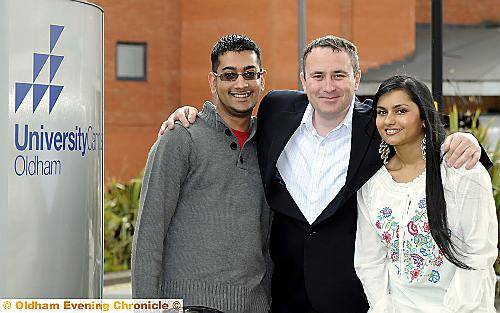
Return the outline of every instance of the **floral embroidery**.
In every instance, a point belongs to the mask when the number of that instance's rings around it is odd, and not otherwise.
[[[387,243],[390,243],[391,241],[391,236],[388,232],[384,232],[382,236],[384,241]]]
[[[417,235],[418,233],[418,228],[413,221],[410,221],[407,226],[408,228],[408,232],[413,235]]]
[[[383,208],[380,212],[384,218],[385,218],[389,217],[392,213],[392,210],[388,207],[384,207],[386,208]]]
[[[388,207],[384,207],[379,211],[375,225],[377,229],[381,230],[381,234],[382,240],[388,247],[390,249],[389,256],[391,260],[398,269],[399,274],[399,267],[397,264],[399,261],[399,227],[398,223],[395,218],[392,214],[392,210]]]
[[[417,269],[412,269],[414,270],[410,270],[412,271],[410,272],[412,280],[418,278],[420,274],[420,271]]]
[[[409,212],[410,216],[409,222],[406,225],[406,232],[400,233],[400,227],[398,219],[393,214],[393,210],[389,207],[384,207],[378,211],[375,222],[375,226],[378,231],[382,241],[386,245],[389,250],[387,256],[393,266],[395,266],[399,275],[403,274],[410,283],[419,281],[425,279],[432,283],[437,283],[440,279],[440,273],[436,270],[444,263],[443,254],[434,241],[431,234],[427,216],[426,205],[426,199],[424,198],[419,200],[413,212]],[[400,273],[400,248],[402,251],[402,268]]]
[[[434,270],[432,270],[431,274],[429,276],[428,281],[433,283],[437,283],[440,279],[440,275],[438,271]]]
[[[391,251],[395,251],[399,256],[399,240],[396,240],[392,242],[391,247]]]
[[[396,252],[391,252],[390,258],[392,262],[397,262],[399,258],[398,257],[398,253]]]
[[[427,244],[428,240],[428,237],[424,235],[420,234],[416,234],[413,240],[415,244],[421,246]]]
[[[424,262],[424,258],[417,254],[411,254],[411,259],[412,257],[413,263],[414,265],[419,268],[423,267]]]
[[[429,256],[431,251],[427,247],[423,247],[420,249],[420,253],[424,256]]]

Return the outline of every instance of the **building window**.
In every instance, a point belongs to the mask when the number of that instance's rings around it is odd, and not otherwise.
[[[142,43],[118,42],[116,50],[116,76],[118,80],[139,80],[143,81],[147,80],[147,43]]]

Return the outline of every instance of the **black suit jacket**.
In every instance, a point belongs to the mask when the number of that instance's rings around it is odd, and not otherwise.
[[[360,282],[355,273],[354,266],[354,245],[356,230],[357,211],[356,192],[382,165],[378,152],[380,139],[371,115],[371,103],[365,104],[356,101],[353,116],[351,150],[345,185],[312,225],[308,223],[289,193],[276,168],[276,162],[288,141],[299,125],[308,103],[307,95],[294,91],[272,91],[262,99],[259,109],[257,137],[259,165],[268,203],[275,213],[271,233],[270,253],[275,265],[272,282],[272,310],[276,313],[286,313],[315,311],[323,313],[332,312],[366,312],[369,307]]]

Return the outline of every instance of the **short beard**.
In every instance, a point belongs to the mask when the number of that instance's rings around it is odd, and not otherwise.
[[[254,106],[246,110],[242,111],[236,110],[233,108],[226,105],[220,101],[222,106],[223,104],[224,106],[226,111],[231,115],[237,117],[246,117],[252,114]]]
[[[220,96],[219,95],[218,91],[216,91],[219,103],[224,106],[225,110],[232,116],[239,117],[244,117],[251,116],[251,115],[256,104],[255,104],[246,110],[240,111],[233,108],[227,105],[222,101]]]

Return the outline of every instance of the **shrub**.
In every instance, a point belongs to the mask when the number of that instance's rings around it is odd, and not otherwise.
[[[139,207],[139,201],[142,182],[142,174],[141,176],[130,180],[128,183],[124,184],[113,182],[108,185],[104,197],[104,272],[120,271],[130,269],[131,263],[131,254],[132,240]]]

